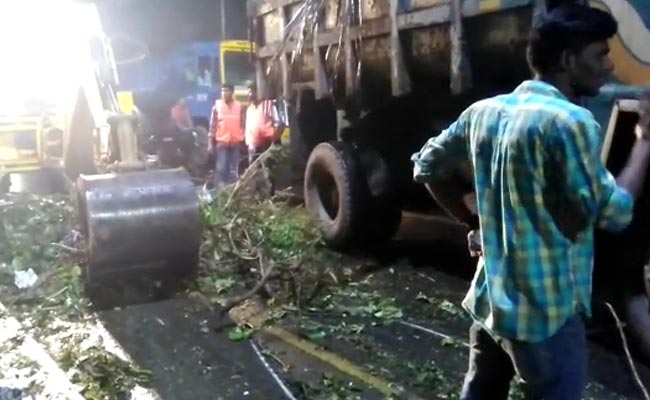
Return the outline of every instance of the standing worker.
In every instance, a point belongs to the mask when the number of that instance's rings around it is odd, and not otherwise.
[[[210,130],[211,146],[213,146],[216,160],[215,167],[214,187],[216,189],[225,184],[230,184],[236,181],[238,174],[238,165],[242,157],[242,151],[244,144],[243,110],[242,106],[238,101],[234,99],[234,86],[225,83],[222,87],[222,99],[217,100],[213,108],[210,124]]]
[[[634,199],[640,195],[650,157],[650,101],[642,99],[635,143],[625,167],[616,179],[607,171],[600,158],[603,134],[592,114],[578,104],[583,96],[596,96],[613,69],[607,42],[617,31],[617,22],[606,12],[583,5],[569,4],[550,9],[534,23],[528,47],[528,60],[536,78],[524,82],[511,93],[481,101],[471,106],[439,136],[431,139],[413,156],[415,181],[424,183],[440,206],[465,225],[470,232],[470,250],[481,255],[476,274],[463,304],[474,320],[470,333],[470,361],[461,396],[465,400],[475,399],[506,400],[514,373],[520,375],[528,399],[559,400],[579,400],[586,384],[587,374],[587,354],[584,319],[591,314],[591,286],[594,249],[593,236],[595,227],[611,231],[622,231],[632,220]],[[478,217],[472,214],[462,199],[467,182],[474,184],[478,206]]]
[[[274,142],[278,140],[286,125],[280,119],[276,108],[271,100],[260,100],[255,86],[251,85],[249,88],[249,99],[250,103],[246,111],[245,138],[246,144],[248,148],[249,163],[252,163],[257,156],[268,149]]]
[[[170,115],[172,121],[176,127],[183,131],[187,131],[192,129],[193,125],[192,119],[188,108],[186,102],[185,98],[180,98],[172,108]]]

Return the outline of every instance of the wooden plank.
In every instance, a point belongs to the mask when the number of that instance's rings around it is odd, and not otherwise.
[[[291,95],[290,73],[289,66],[286,53],[283,53],[280,57],[281,74],[282,82],[282,95],[284,99],[290,99]],[[280,19],[280,25],[281,37],[285,36],[287,22],[285,8],[283,7],[278,8],[278,12]]]
[[[321,99],[329,95],[329,91],[328,86],[326,72],[322,57],[320,53],[319,38],[319,33],[321,24],[318,22],[314,30],[313,41],[313,47],[314,71],[315,93],[316,99]]]
[[[471,76],[466,53],[464,47],[463,18],[461,8],[461,0],[451,0],[451,7],[449,31],[451,46],[451,59],[450,72],[451,80],[450,85],[452,94],[460,94],[466,90],[471,86]]]
[[[390,36],[391,56],[391,81],[392,93],[394,96],[398,96],[407,93],[411,91],[411,82],[406,67],[403,56],[402,48],[399,37],[399,32],[397,15],[398,5],[398,0],[390,0],[391,30]]]

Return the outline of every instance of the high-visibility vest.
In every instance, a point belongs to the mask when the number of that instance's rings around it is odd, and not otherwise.
[[[275,135],[275,129],[273,125],[273,116],[272,101],[265,100],[256,105],[252,102],[248,107],[246,115],[246,133],[245,131],[246,142],[249,148],[255,148],[272,141]]]
[[[237,101],[233,100],[230,105],[221,100],[217,100],[215,106],[218,120],[214,137],[217,143],[240,143],[244,141],[244,132],[242,126],[242,105]]]

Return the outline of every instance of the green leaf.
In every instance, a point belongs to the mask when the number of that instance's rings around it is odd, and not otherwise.
[[[230,331],[228,335],[229,340],[234,341],[240,341],[247,340],[253,335],[254,331],[253,329],[246,328],[242,328],[238,326]]]
[[[322,340],[326,337],[326,333],[323,331],[313,331],[307,333],[307,338],[311,341],[317,341]]]

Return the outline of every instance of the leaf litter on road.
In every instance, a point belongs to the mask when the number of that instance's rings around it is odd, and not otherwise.
[[[12,194],[0,197],[0,300],[21,323],[26,331],[44,344],[46,349],[59,363],[62,368],[72,374],[72,379],[79,387],[85,398],[93,400],[114,400],[129,399],[131,390],[138,385],[147,386],[153,378],[150,372],[139,369],[131,362],[117,356],[102,346],[102,340],[95,340],[94,345],[82,346],[79,338],[100,337],[97,333],[97,322],[89,300],[84,292],[82,275],[84,242],[78,228],[74,202],[70,195],[37,196],[26,194]],[[17,287],[13,275],[32,270],[38,279],[21,288]],[[31,387],[32,392],[38,388]]]

